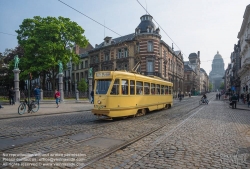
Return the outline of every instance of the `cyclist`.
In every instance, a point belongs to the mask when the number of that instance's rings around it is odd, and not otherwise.
[[[202,101],[208,104],[207,97],[205,93],[204,93],[201,99]]]

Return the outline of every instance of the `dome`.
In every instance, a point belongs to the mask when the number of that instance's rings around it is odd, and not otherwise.
[[[214,59],[222,59],[222,57],[217,50],[217,53],[214,57]]]
[[[191,53],[188,58],[197,58],[199,56],[195,53]]]
[[[150,28],[148,29],[153,29],[154,32],[155,30],[155,25],[152,21],[153,17],[150,15],[144,15],[139,19],[141,19],[141,23],[138,25],[137,29],[140,29],[140,33],[148,32],[147,29]]]

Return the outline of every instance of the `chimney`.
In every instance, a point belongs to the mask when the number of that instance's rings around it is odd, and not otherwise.
[[[198,51],[198,58],[200,58],[200,51]]]
[[[172,50],[174,50],[173,43],[172,44]]]

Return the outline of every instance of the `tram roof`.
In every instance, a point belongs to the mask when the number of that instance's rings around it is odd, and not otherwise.
[[[159,77],[155,76],[147,76],[132,72],[124,71],[99,71],[95,73],[108,72],[106,73],[110,72],[110,76],[113,76],[111,77],[119,75],[130,76],[134,76],[135,78],[142,79],[146,79],[150,80],[150,79],[154,81],[164,82],[173,83],[168,81],[167,81]],[[102,78],[106,78],[104,77],[99,77]]]

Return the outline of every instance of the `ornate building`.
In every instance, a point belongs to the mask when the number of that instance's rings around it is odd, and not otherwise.
[[[240,31],[237,36],[240,42],[240,61],[241,66],[239,72],[238,70],[238,75],[240,79],[240,85],[241,85],[240,89],[240,93],[246,93],[250,92],[250,51],[250,5],[248,5],[245,10],[243,18],[244,18],[242,23]]]
[[[184,73],[185,74],[184,89],[185,92],[188,93],[190,92],[192,95],[196,95],[200,93],[200,54],[199,50],[198,53],[191,53],[188,58],[190,60],[184,63],[185,68]]]
[[[220,89],[221,83],[223,82],[223,78],[225,74],[224,63],[224,61],[222,57],[219,53],[218,51],[217,53],[214,57],[212,64],[212,70],[209,74],[209,78],[210,82],[212,85],[212,91],[216,91]]]
[[[170,81],[174,83],[174,87],[173,89],[175,93],[183,91],[183,83],[184,69],[182,53],[179,51],[174,51],[171,47],[161,40],[160,29],[156,27],[152,20],[154,18],[150,15],[142,15],[140,24],[135,28],[135,33],[130,34],[113,39],[112,37],[105,37],[103,42],[99,45],[95,45],[95,48],[89,51],[88,50],[89,55],[90,67],[93,67],[93,73],[100,70],[124,70],[131,71],[137,63],[140,62],[140,65],[137,71],[142,74],[146,75],[150,75],[157,76]]]

